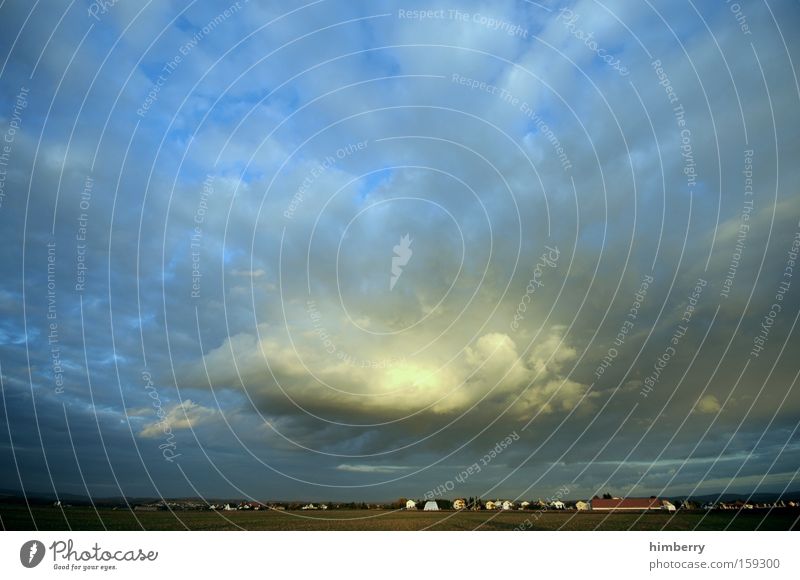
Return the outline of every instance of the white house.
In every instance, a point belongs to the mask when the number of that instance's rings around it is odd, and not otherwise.
[[[670,502],[666,500],[663,500],[662,503],[661,509],[670,512],[675,512],[676,510],[676,506]]]
[[[523,510],[528,509],[530,505],[530,502],[526,501],[524,501],[520,503],[520,509]]]
[[[550,507],[553,509],[557,510],[561,510],[565,509],[565,504],[559,500],[555,500],[550,503]]]
[[[493,501],[490,500],[485,503],[485,509],[490,510],[498,509],[497,508],[497,506],[494,501]]]
[[[439,509],[438,505],[436,501],[431,500],[426,502],[424,507],[424,511],[438,511]]]
[[[413,500],[407,500],[405,509],[410,510],[415,510],[417,509],[416,502]]]
[[[514,503],[511,501],[507,500],[502,502],[502,509],[505,510],[512,510],[514,507]]]
[[[461,510],[466,508],[466,502],[464,499],[458,498],[460,499],[456,499],[453,503],[453,508],[457,510]]]
[[[305,505],[300,509],[305,510],[317,510],[318,508],[312,503]]]
[[[577,501],[575,505],[576,509],[577,510],[582,511],[586,511],[590,509],[590,504],[587,502],[581,501]]]

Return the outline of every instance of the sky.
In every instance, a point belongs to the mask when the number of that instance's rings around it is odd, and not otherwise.
[[[0,489],[31,494],[377,501],[406,497],[545,498],[558,492],[576,500],[607,491],[623,496],[771,492],[800,489],[800,399],[797,322],[800,311],[800,236],[798,78],[800,10],[795,2],[456,1],[449,3],[324,0],[304,2],[27,2],[0,3],[0,386]]]

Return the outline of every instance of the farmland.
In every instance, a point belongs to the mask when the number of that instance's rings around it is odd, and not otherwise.
[[[700,530],[783,530],[798,529],[798,511],[787,509],[776,510],[722,511],[690,511],[669,515],[665,513],[612,513],[561,511],[459,511],[446,511],[336,510],[312,512],[290,511],[234,511],[226,512],[204,511],[132,511],[125,509],[78,507],[60,508],[48,506],[31,506],[30,510],[23,504],[0,504],[0,522],[5,530],[274,530],[282,531],[305,530],[313,531],[354,530],[484,530],[491,531],[534,530],[638,530],[651,531],[664,529],[673,531]]]

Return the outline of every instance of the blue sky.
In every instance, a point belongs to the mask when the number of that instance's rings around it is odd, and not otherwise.
[[[445,6],[406,2],[118,2],[99,13],[82,1],[0,4],[0,132],[8,145],[0,209],[4,253],[0,278],[1,488],[46,493],[367,500],[420,496],[475,464],[513,432],[519,438],[449,494],[541,498],[566,485],[575,499],[606,490],[632,495],[798,490],[797,316],[799,283],[788,269],[800,226],[797,165],[798,48],[796,3],[746,5],[744,30],[726,3],[460,2]],[[394,248],[407,233],[412,253],[390,290]],[[664,355],[656,386],[643,388]],[[635,294],[653,277],[642,300]]]

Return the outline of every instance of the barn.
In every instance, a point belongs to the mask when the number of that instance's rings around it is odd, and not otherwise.
[[[426,502],[423,511],[438,511],[439,509],[438,505],[436,501],[431,500]]]

